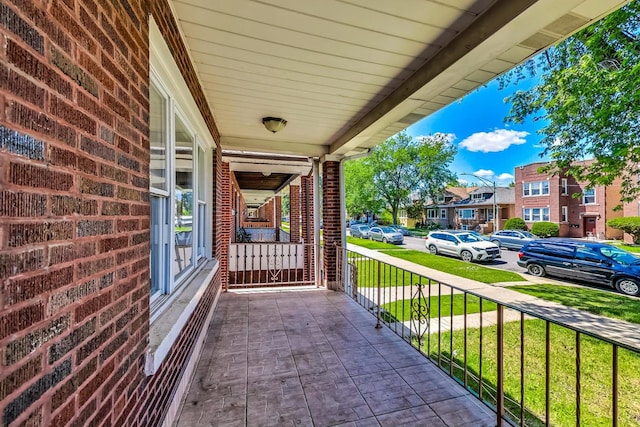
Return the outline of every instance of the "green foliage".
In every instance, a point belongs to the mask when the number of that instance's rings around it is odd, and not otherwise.
[[[505,223],[505,227],[503,228],[508,229],[527,230],[527,227],[525,221],[521,218],[515,217],[508,219]]]
[[[539,221],[541,222],[536,222],[532,225],[531,229],[531,233],[532,233],[540,237],[559,237],[559,225],[555,223],[543,221]]]
[[[345,162],[345,199],[348,212],[353,215],[362,212],[379,212],[385,208],[392,214],[392,223],[398,223],[399,209],[413,205],[410,195],[415,192],[423,199],[440,191],[454,180],[455,174],[448,169],[456,153],[456,148],[448,135],[438,134],[415,140],[403,131],[374,148],[370,156],[362,159]]]
[[[637,34],[640,21],[640,1],[632,1],[624,7],[556,45],[534,59],[516,68],[501,78],[501,86],[506,87],[511,81],[519,81],[530,75],[540,74],[539,83],[528,90],[519,90],[505,100],[512,105],[506,121],[518,124],[529,118],[545,124],[538,132],[542,137],[541,143],[545,148],[542,154],[550,157],[553,161],[543,169],[553,174],[563,171],[590,186],[609,185],[616,179],[621,179],[621,202],[630,202],[640,195],[637,177],[640,173],[640,127],[637,120],[640,115],[640,51]],[[593,157],[594,162],[579,162]]]
[[[607,226],[611,227],[615,229],[621,230],[631,235],[633,239],[634,244],[640,243],[640,217],[620,217],[611,219],[606,222]]]
[[[407,207],[407,214],[409,218],[421,220],[423,217],[424,212],[424,208],[422,204],[420,203],[414,203]]]

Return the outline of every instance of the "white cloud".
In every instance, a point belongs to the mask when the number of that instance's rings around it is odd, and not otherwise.
[[[525,137],[530,134],[529,132],[523,131],[517,131],[506,129],[497,129],[491,132],[478,132],[473,134],[461,142],[460,142],[459,146],[473,152],[482,152],[484,153],[504,151],[512,145],[520,145],[526,143]]]
[[[474,172],[473,175],[479,176],[483,178],[489,178],[494,176],[494,172],[491,170],[487,170],[481,169],[479,170]]]
[[[496,180],[501,181],[511,181],[514,179],[514,175],[507,173],[502,173],[496,177]]]

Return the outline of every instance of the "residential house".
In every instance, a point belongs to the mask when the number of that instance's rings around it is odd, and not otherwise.
[[[231,332],[252,313],[238,311],[228,329],[208,335],[210,322],[219,302],[233,286],[312,284],[336,292],[344,289],[343,276],[338,276],[336,245],[344,245],[344,218],[341,195],[343,160],[362,154],[394,134],[452,102],[552,44],[626,3],[621,0],[583,0],[559,7],[553,1],[473,1],[451,7],[444,2],[391,3],[294,1],[290,2],[133,0],[125,1],[24,1],[0,2],[0,410],[3,426],[174,426],[204,343]],[[291,240],[281,245],[231,241],[250,213],[269,227],[278,226],[278,195],[290,184]],[[242,425],[258,424],[249,418],[269,405],[258,405],[233,412]],[[211,360],[223,367],[210,381],[234,372],[236,360]],[[237,403],[230,403],[206,422],[220,422]],[[324,246],[319,246],[320,209],[322,213]],[[345,412],[368,415],[364,404]],[[337,394],[326,399],[338,402],[345,397]],[[259,336],[271,340],[271,329]],[[302,336],[312,335],[300,324]]]
[[[469,198],[470,192],[474,191],[478,187],[447,187],[435,200],[431,200],[425,207],[425,215],[423,221],[425,223],[437,223],[441,229],[450,229],[455,228],[455,211],[452,206],[456,203]]]
[[[613,210],[620,202],[620,183],[616,180],[612,185],[589,187],[586,183],[578,181],[571,176],[564,174],[554,175],[538,172],[539,168],[548,163],[538,162],[515,168],[515,188],[517,215],[524,219],[529,228],[537,221],[547,221],[556,223],[560,226],[559,235],[564,237],[612,239],[622,238],[622,232],[606,226],[606,220],[624,215],[622,211]],[[591,161],[584,161],[585,165]]]

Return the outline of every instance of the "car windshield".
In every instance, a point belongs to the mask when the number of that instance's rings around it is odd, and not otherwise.
[[[369,229],[369,227],[365,225],[361,225],[360,227],[359,225],[359,229],[362,231],[370,230]]]
[[[458,234],[457,236],[459,240],[466,243],[469,242],[478,242],[482,240],[478,237],[472,234]]]
[[[523,231],[521,232],[523,236],[529,238],[533,238],[533,239],[537,238],[537,236],[531,233],[526,231]]]
[[[393,228],[386,226],[388,227],[381,227],[382,232],[385,233],[394,233],[396,232]]]
[[[608,258],[609,258],[620,264],[627,265],[636,264],[640,263],[640,259],[631,253],[615,247],[605,246],[607,247],[601,247],[600,250],[601,254]]]

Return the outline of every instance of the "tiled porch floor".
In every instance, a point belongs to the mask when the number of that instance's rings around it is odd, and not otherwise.
[[[209,330],[206,344],[177,424],[181,427],[217,426],[495,426],[495,415],[488,409],[387,328],[375,329],[375,318],[343,293],[314,289],[271,292],[230,292],[222,295]]]

